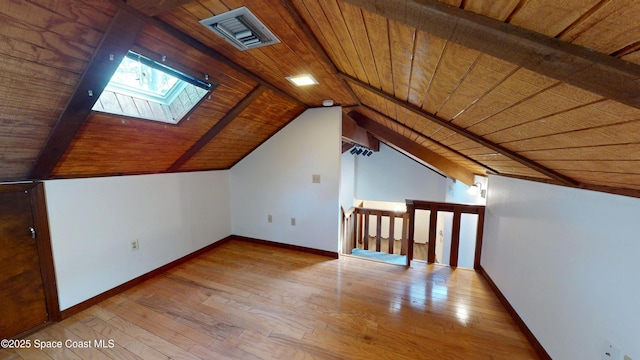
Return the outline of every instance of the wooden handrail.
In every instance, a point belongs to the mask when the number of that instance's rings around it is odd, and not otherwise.
[[[406,204],[410,227],[409,227],[407,266],[410,266],[410,261],[413,257],[413,249],[415,230],[415,210],[430,210],[429,236],[427,254],[427,263],[435,263],[436,230],[437,218],[440,211],[453,213],[452,233],[449,265],[454,267],[458,266],[461,215],[464,213],[478,215],[478,222],[476,230],[476,242],[474,256],[474,269],[479,270],[480,266],[485,206],[481,205],[474,205],[440,202],[436,202],[407,199]]]
[[[407,206],[412,205],[416,208],[414,209],[423,210],[429,210],[433,208],[437,209],[437,211],[447,211],[449,212],[460,211],[464,213],[478,214],[480,211],[484,211],[485,205],[476,205],[464,204],[445,202],[435,202],[419,200],[413,200],[409,199],[405,201]]]
[[[397,217],[400,215],[404,214],[405,212],[396,211],[392,210],[377,209],[371,208],[357,207],[353,207],[351,210],[356,213],[361,213],[368,212],[379,213],[383,216],[389,216],[393,215]]]
[[[352,213],[353,214],[355,210],[355,208],[351,207],[353,208],[351,208],[347,210],[345,212],[343,208],[343,217],[346,218],[350,217]]]

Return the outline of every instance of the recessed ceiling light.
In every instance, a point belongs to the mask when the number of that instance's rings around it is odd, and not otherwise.
[[[286,77],[286,79],[293,83],[293,84],[297,86],[303,86],[320,84],[309,74],[303,74],[299,75]]]

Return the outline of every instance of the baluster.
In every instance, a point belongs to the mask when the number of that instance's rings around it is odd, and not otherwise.
[[[478,208],[478,216],[476,232],[476,244],[474,260],[474,269],[480,270],[481,265],[480,263],[482,246],[483,236],[484,216],[485,212],[485,208]]]
[[[395,253],[394,252],[394,235],[395,217],[395,213],[391,212],[389,216],[389,226],[388,247],[388,252],[391,254]]]
[[[381,250],[381,237],[382,217],[382,212],[376,212],[376,252],[380,252]]]
[[[358,215],[355,211],[351,213],[351,236],[348,238],[351,239],[351,244],[353,244],[354,245],[350,248],[353,250],[353,249],[358,247],[358,239],[356,233],[357,231],[356,226],[358,226]]]
[[[437,207],[434,206],[430,208],[429,236],[428,242],[427,257],[427,263],[435,263],[435,255],[436,235],[437,223],[438,211]]]
[[[401,244],[401,250],[400,254],[402,255],[406,255],[408,250],[409,224],[410,226],[409,218],[409,214],[407,213],[403,215],[402,235]]]
[[[410,266],[410,263],[413,257],[413,247],[415,231],[415,207],[413,202],[407,199],[407,207],[408,217],[406,222],[408,229],[407,249],[406,262],[406,266]]]
[[[361,209],[357,209],[357,215],[355,223],[354,221],[354,226],[356,231],[356,235],[357,243],[362,243],[362,216]],[[356,248],[361,248],[357,245],[356,243]]]
[[[368,210],[364,209],[363,211],[364,223],[364,232],[363,236],[364,246],[364,250],[368,250],[369,248],[369,226],[370,218],[369,220],[370,215]]]
[[[451,239],[450,256],[449,262],[450,266],[454,267],[458,267],[459,250],[460,236],[461,214],[460,209],[456,209],[453,214],[452,231]]]

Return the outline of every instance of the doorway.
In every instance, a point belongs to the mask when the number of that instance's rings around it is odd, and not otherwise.
[[[43,184],[39,183],[0,185],[0,338],[15,338],[41,327],[50,322],[60,320],[60,315],[51,247]]]

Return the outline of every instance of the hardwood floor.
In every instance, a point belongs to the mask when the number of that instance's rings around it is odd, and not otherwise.
[[[27,337],[33,345],[37,341],[63,341],[62,349],[38,349],[0,350],[0,358],[7,359],[405,359],[537,359],[535,352],[480,275],[474,271],[415,263],[410,269],[351,257],[336,259],[236,240],[231,241],[140,285]],[[68,348],[67,341],[88,341],[92,348]],[[107,347],[95,348],[95,340],[102,340]]]

